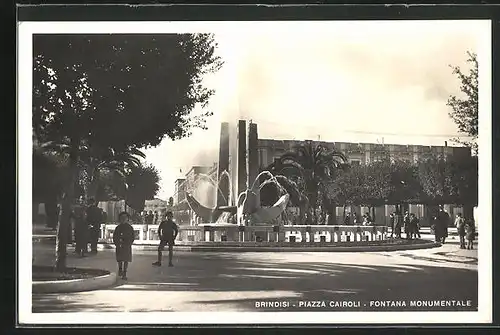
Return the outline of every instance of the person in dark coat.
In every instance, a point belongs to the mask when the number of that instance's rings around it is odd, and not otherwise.
[[[88,250],[89,232],[89,228],[86,221],[84,208],[80,206],[75,206],[72,214],[74,219],[75,239],[76,244],[75,247],[75,253],[81,257],[85,257]]]
[[[411,213],[410,216],[410,225],[412,232],[412,238],[417,238],[418,236],[419,240],[421,238],[420,229],[420,224],[419,220],[414,213]]]
[[[91,253],[96,254],[97,252],[97,247],[99,236],[100,230],[100,226],[102,222],[102,216],[101,209],[97,207],[97,203],[92,197],[89,201],[89,207],[88,205],[86,216],[90,231],[90,235]]]
[[[135,239],[134,231],[132,227],[129,223],[130,217],[128,213],[123,212],[118,215],[119,222],[113,234],[113,241],[116,247],[116,260],[118,264],[118,274],[123,280],[127,280],[127,275],[128,263],[132,262],[132,245]]]
[[[447,236],[448,236],[448,226],[450,219],[450,218],[449,214],[445,211],[444,211],[443,207],[440,207],[436,219],[436,231],[438,236],[438,242],[444,244]]]
[[[161,222],[158,229],[160,240],[158,251],[158,261],[153,263],[154,266],[161,266],[162,262],[162,252],[165,246],[168,245],[169,257],[169,267],[173,266],[172,260],[173,256],[173,247],[175,243],[175,240],[178,234],[178,228],[177,224],[173,220],[173,213],[170,211],[166,211],[166,219]]]
[[[455,225],[457,229],[457,232],[459,236],[460,242],[460,249],[465,249],[466,247],[465,239],[466,235],[466,232],[465,221],[461,214],[462,213],[458,213],[455,220]]]
[[[469,219],[470,220],[467,220],[466,228],[467,248],[467,249],[471,250],[474,249],[473,244],[473,243],[475,239],[476,230],[475,229],[475,225],[474,221]]]

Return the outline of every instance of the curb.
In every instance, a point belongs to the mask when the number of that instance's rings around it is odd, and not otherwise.
[[[426,242],[411,244],[385,245],[359,246],[352,246],[348,247],[344,246],[263,246],[207,246],[195,245],[191,246],[181,245],[176,245],[173,250],[195,252],[378,252],[397,251],[408,250],[427,249],[439,247],[442,245],[438,242],[430,241],[424,241]],[[156,251],[158,247],[157,245],[133,245],[133,249],[145,251]],[[110,244],[99,244],[98,247],[101,250],[105,250],[114,249],[114,245]]]
[[[106,288],[114,285],[117,281],[117,277],[116,273],[112,272],[108,274],[96,277],[80,279],[49,281],[32,281],[32,293],[65,293],[89,291]]]

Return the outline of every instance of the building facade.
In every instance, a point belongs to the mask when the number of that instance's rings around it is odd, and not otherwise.
[[[310,141],[315,145],[321,145],[331,150],[335,149],[345,154],[351,164],[365,164],[389,158],[392,159],[404,160],[415,163],[419,160],[431,157],[440,157],[445,159],[451,155],[470,155],[470,149],[465,147],[456,147],[444,145],[440,146],[407,145],[387,144],[361,143],[336,142]],[[291,151],[294,147],[305,143],[307,141],[288,140],[258,139],[258,146],[259,165],[261,169],[267,167],[287,151]]]

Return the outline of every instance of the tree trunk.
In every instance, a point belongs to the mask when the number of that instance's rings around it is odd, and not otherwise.
[[[78,150],[79,144],[77,140],[71,138],[71,151],[69,157],[70,179],[67,183],[65,189],[66,187],[62,200],[62,206],[58,226],[56,240],[56,257],[55,266],[56,270],[61,271],[66,268],[67,250],[67,244],[70,227],[70,221],[75,192],[75,185],[78,179],[78,174],[79,174],[77,162],[78,158]]]

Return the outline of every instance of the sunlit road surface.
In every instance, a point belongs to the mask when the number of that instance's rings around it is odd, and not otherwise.
[[[312,311],[317,310],[346,311],[455,310],[477,310],[477,250],[459,250],[457,243],[449,243],[437,248],[421,250],[387,252],[287,253],[283,252],[273,253],[267,252],[255,253],[177,252],[174,261],[174,268],[170,268],[165,265],[160,268],[152,267],[151,263],[157,259],[154,251],[136,251],[129,269],[127,282],[121,281],[114,287],[97,291],[63,294],[33,294],[33,313],[56,312],[149,312],[180,311],[184,312],[203,311]],[[113,250],[105,250],[96,255],[81,259],[71,255],[68,260],[69,266],[100,268],[116,271],[116,264]],[[50,264],[53,260],[53,248],[36,243],[34,247],[36,264]],[[429,307],[429,300],[431,305],[439,302],[443,306]],[[427,307],[414,305],[426,301]]]

